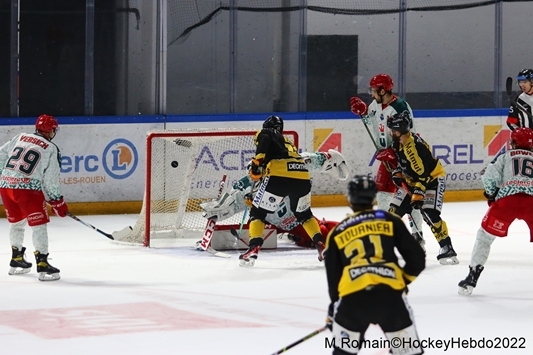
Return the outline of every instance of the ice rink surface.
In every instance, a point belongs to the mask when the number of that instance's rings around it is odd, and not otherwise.
[[[5,269],[0,274],[0,354],[19,353],[46,355],[139,354],[194,354],[269,355],[323,326],[329,301],[324,268],[315,250],[294,248],[284,241],[280,241],[281,250],[261,252],[254,268],[239,268],[236,251],[229,260],[194,250],[194,240],[182,239],[173,248],[147,248],[114,244],[110,240],[70,218],[53,217],[49,227],[51,264],[61,269],[61,280],[53,282],[38,282],[35,268],[27,275],[8,276],[10,253],[7,221],[1,218],[0,263]],[[529,232],[524,221],[517,221],[511,227],[509,237],[494,242],[489,259],[472,296],[457,295],[457,283],[466,276],[475,235],[487,207],[485,202],[444,203],[443,219],[447,222],[460,265],[442,267],[436,260],[438,245],[426,225],[424,230],[427,252],[427,268],[409,288],[408,300],[413,309],[420,339],[428,341],[427,354],[533,354],[533,245],[529,241]],[[137,216],[129,215],[115,216],[79,216],[85,221],[109,233],[135,223]],[[326,345],[332,334],[327,330],[287,351],[287,355],[308,354],[332,354]],[[316,217],[340,220],[350,211],[346,208],[315,208]],[[26,230],[27,259],[34,263],[30,229]],[[367,331],[367,338],[378,341],[385,338],[376,326]],[[388,354],[388,348],[362,349],[361,354]],[[459,344],[472,346],[481,340],[486,348],[459,348]]]

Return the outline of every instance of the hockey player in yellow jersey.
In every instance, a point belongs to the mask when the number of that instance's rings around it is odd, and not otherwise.
[[[301,222],[303,227],[312,238],[319,252],[319,261],[323,259],[322,252],[324,248],[324,242],[318,222],[313,216],[311,209],[311,184],[309,172],[304,161],[291,141],[284,138],[283,133],[283,119],[278,116],[269,116],[264,122],[261,130],[257,132],[254,141],[256,148],[256,153],[250,165],[249,174],[254,181],[262,180],[253,201],[250,213],[249,234],[250,238],[248,250],[239,256],[240,266],[254,266],[258,253],[263,243],[262,237],[267,214],[275,212],[285,196],[290,198],[290,208],[297,220]]]
[[[366,331],[371,323],[379,325],[389,341],[395,338],[404,339],[398,348],[392,348],[392,354],[416,355],[423,354],[423,349],[413,344],[420,344],[411,311],[406,298],[406,287],[425,269],[425,256],[422,248],[406,227],[403,221],[396,215],[383,210],[372,210],[377,191],[376,182],[369,176],[356,176],[348,183],[347,196],[350,206],[354,213],[345,218],[329,233],[324,253],[329,293],[331,303],[328,310],[328,324],[334,336],[334,355],[357,354],[359,349],[352,347],[358,342],[360,347]],[[405,261],[402,268],[399,263],[396,249]]]
[[[410,214],[414,208],[421,210],[424,221],[428,224],[440,247],[437,259],[441,265],[451,265],[459,263],[456,252],[453,248],[451,239],[448,234],[448,229],[446,223],[441,217],[445,187],[445,172],[439,160],[433,156],[430,146],[418,135],[413,135],[409,130],[411,119],[409,112],[405,111],[389,117],[387,125],[393,138],[392,152],[394,152],[398,167],[393,171],[392,178],[398,189],[391,203],[389,211],[395,213],[401,217],[406,214]]]

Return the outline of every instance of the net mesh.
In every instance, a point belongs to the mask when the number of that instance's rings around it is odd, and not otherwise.
[[[214,129],[216,130],[164,131],[153,131],[148,133],[147,150],[147,186],[140,215],[132,231],[120,241],[129,243],[150,245],[152,239],[184,237],[189,238],[202,236],[207,220],[202,215],[200,203],[217,199],[220,193],[220,181],[226,176],[223,192],[229,191],[235,182],[247,174],[247,165],[255,153],[254,136],[256,131]],[[229,218],[216,223],[220,225],[237,225],[241,223],[243,213],[238,213]],[[149,224],[150,234],[146,240],[146,229]],[[295,141],[295,133],[287,137]]]
[[[514,2],[532,2],[533,0],[403,0],[403,4],[400,9],[401,0],[306,0],[235,0],[234,8],[240,11],[263,12],[278,12],[306,10],[332,14],[353,15],[371,15],[397,13],[401,11],[447,11],[493,5],[497,3]],[[219,12],[230,10],[231,0],[168,0],[169,44],[183,43],[192,30],[212,20]]]

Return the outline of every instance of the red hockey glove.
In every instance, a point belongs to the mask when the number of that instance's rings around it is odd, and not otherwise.
[[[368,108],[366,104],[358,97],[353,96],[350,100],[351,110],[351,112],[355,114],[355,115],[364,116],[368,113]]]
[[[388,168],[392,169],[396,169],[398,166],[398,160],[396,155],[394,151],[391,147],[387,148],[387,149],[379,151],[376,155],[376,159],[383,162]]]
[[[261,166],[262,162],[262,158],[260,160],[253,158],[250,164],[249,172],[249,176],[253,179],[251,180],[257,181],[262,178],[263,169]]]
[[[66,217],[68,212],[68,207],[64,200],[62,196],[57,200],[52,200],[48,202],[51,207],[54,214],[60,217]]]
[[[416,187],[411,196],[411,205],[413,209],[422,209],[422,208],[424,204],[424,197],[425,193],[421,189],[417,188]]]

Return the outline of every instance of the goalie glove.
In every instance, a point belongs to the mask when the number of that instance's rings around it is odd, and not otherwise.
[[[51,207],[54,214],[60,217],[66,217],[68,212],[68,207],[66,203],[64,201],[62,196],[58,199],[49,201],[48,203]]]
[[[252,180],[257,181],[261,179],[263,172],[263,167],[261,166],[262,162],[262,159],[255,159],[255,158],[251,160],[249,170],[249,175]]]
[[[322,165],[321,172],[325,172],[334,176],[338,179],[343,181],[347,179],[349,175],[349,170],[344,158],[341,153],[333,149],[329,149],[327,153],[322,152],[326,159]]]
[[[355,114],[356,115],[363,116],[367,115],[368,111],[368,108],[365,102],[364,102],[358,97],[353,96],[350,100],[350,106],[351,112]]]

